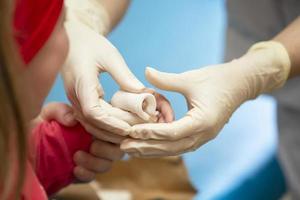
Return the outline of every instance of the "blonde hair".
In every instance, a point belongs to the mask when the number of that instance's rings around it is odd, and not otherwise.
[[[18,81],[15,76],[18,63],[15,55],[16,49],[13,41],[12,26],[12,1],[8,0],[0,0],[0,76],[0,162],[1,160],[0,169],[0,199],[7,199],[11,192],[16,195],[15,198],[19,197],[24,177],[24,173],[26,157],[26,130],[21,108],[18,101],[19,92],[17,89]],[[16,159],[16,163],[12,161]]]

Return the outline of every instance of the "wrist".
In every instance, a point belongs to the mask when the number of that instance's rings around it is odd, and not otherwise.
[[[100,0],[65,0],[65,4],[67,12],[66,13],[66,21],[76,21],[88,27],[98,33],[102,35],[105,35],[109,32],[110,28],[110,21],[109,16],[106,10],[103,6],[99,1]]]
[[[251,91],[249,97],[254,98],[261,94],[261,93],[270,92],[283,86],[288,78],[291,66],[289,56],[284,46],[278,42],[272,41],[266,42],[260,42],[255,44],[250,48],[246,54],[239,59],[239,67],[243,68],[246,82]]]
[[[272,41],[267,41],[265,42],[260,42],[253,45],[248,51],[249,52],[247,53],[263,51],[261,53],[268,59],[266,65],[272,66],[272,65],[276,67],[281,73],[282,79],[283,79],[281,84],[283,85],[288,78],[290,72],[291,64],[289,54],[285,47],[280,42]]]

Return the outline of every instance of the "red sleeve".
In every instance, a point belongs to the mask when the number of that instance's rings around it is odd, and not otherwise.
[[[47,122],[45,121],[37,126],[33,131],[33,138],[35,146],[35,150],[34,154],[35,158],[35,170],[38,178],[41,183],[45,189],[48,195],[50,195],[56,192],[60,189],[66,186],[74,181],[73,171],[75,164],[73,161],[73,154],[79,150],[82,150],[88,152],[92,141],[92,136],[84,130],[84,129],[79,123],[73,127],[66,127],[62,125],[55,121]]]

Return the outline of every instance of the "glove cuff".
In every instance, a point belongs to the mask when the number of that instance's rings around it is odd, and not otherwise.
[[[274,41],[268,41],[264,42],[260,42],[255,44],[249,49],[247,54],[257,53],[262,52],[262,53],[259,57],[264,59],[260,59],[258,63],[262,64],[261,68],[260,69],[260,75],[266,74],[270,75],[266,80],[264,86],[266,87],[262,88],[262,92],[269,92],[275,89],[277,89],[283,86],[288,78],[290,71],[291,66],[291,62],[289,56],[289,55],[286,49],[281,43]],[[263,63],[262,60],[266,60]]]
[[[103,6],[99,1],[100,0],[65,0],[65,6],[67,11],[66,14],[66,21],[70,21],[74,20],[79,22],[87,26],[98,33],[102,35],[106,35],[109,32],[110,28],[110,21],[109,16],[106,10]]]

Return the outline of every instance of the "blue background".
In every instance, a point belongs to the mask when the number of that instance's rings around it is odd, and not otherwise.
[[[174,72],[180,72],[222,62],[226,24],[226,9],[224,0],[189,0],[185,1],[179,0],[156,0],[148,1],[134,0],[131,5],[125,18],[109,37],[110,41],[119,49],[130,67],[139,79],[149,86],[144,77],[144,70],[146,66],[151,66],[163,71]],[[270,97],[263,96],[254,101],[246,103],[235,113],[230,121],[215,140],[207,144],[195,152],[184,155],[185,162],[189,171],[192,182],[199,192],[196,199],[277,199],[285,190],[283,178],[277,162],[274,157],[276,151],[277,135],[275,110],[276,106],[274,100]],[[175,110],[177,119],[186,113],[186,104],[184,98],[178,94],[162,91],[170,100]],[[59,77],[47,100],[48,101],[67,101],[63,88],[62,82]],[[118,87],[107,74],[100,78],[106,92],[106,99],[109,99]]]

